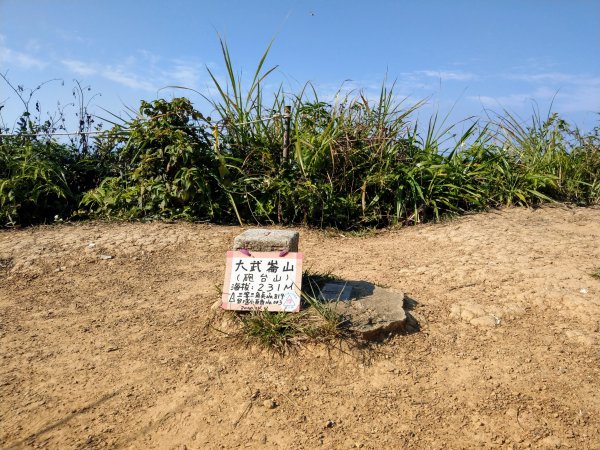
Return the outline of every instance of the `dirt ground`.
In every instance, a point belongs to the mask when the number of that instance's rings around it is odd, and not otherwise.
[[[382,231],[361,236],[301,229],[300,249],[305,253],[304,269],[401,289],[416,303],[412,312],[422,329],[364,349],[317,345],[306,347],[284,357],[250,346],[217,330],[219,323],[211,309],[223,280],[226,251],[241,228],[180,223],[122,224],[69,224],[0,232],[0,448],[81,449],[85,448],[180,449],[235,448],[418,448],[544,448],[600,449],[600,281],[590,275],[600,264],[600,208],[512,209],[462,217],[445,223]]]

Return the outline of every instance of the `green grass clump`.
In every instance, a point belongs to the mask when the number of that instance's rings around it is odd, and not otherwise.
[[[320,302],[315,299],[305,300],[311,305],[307,308],[302,310],[298,313],[274,312],[263,310],[257,310],[237,315],[242,327],[240,337],[248,342],[254,342],[283,354],[300,345],[308,343],[329,342],[344,335],[343,325],[344,321],[342,317],[333,310],[332,305]]]
[[[600,267],[599,267],[595,269],[591,274],[592,277],[600,280]]]
[[[82,154],[75,147],[50,140],[44,140],[33,138],[7,137],[0,140],[0,226],[26,225],[54,221],[56,216],[62,220],[71,217],[77,209],[83,192],[93,186],[101,175],[103,168],[103,162]]]
[[[327,281],[334,279],[330,274],[321,274],[303,273],[302,310],[298,313],[274,312],[263,310],[257,310],[244,313],[235,313],[241,325],[240,336],[248,342],[254,342],[283,354],[297,346],[305,343],[328,342],[348,335],[345,328],[346,319],[335,311],[335,304],[330,302],[324,302],[318,299],[319,288]]]

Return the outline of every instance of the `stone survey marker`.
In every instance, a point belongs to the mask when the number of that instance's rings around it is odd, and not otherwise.
[[[259,309],[273,311],[298,312],[300,308],[303,254],[298,252],[299,232],[275,230],[251,229],[234,238],[234,251],[227,251],[227,264],[221,305],[222,309],[235,310],[252,310]]]

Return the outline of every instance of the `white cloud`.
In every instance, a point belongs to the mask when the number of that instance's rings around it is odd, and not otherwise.
[[[42,50],[42,46],[38,40],[36,39],[28,39],[26,45],[25,44],[25,49],[30,52],[38,52]]]
[[[8,65],[12,65],[16,67],[27,69],[39,69],[43,68],[47,65],[45,62],[31,54],[26,53],[13,50],[9,48],[5,45],[5,37],[0,34],[0,64],[7,66]]]
[[[75,74],[81,76],[91,76],[96,74],[97,70],[90,65],[82,61],[77,60],[67,59],[60,62],[69,70]]]
[[[157,87],[152,82],[142,79],[135,74],[129,73],[120,68],[112,68],[110,67],[100,72],[101,76],[109,80],[133,89],[149,91],[156,91]]]
[[[567,93],[559,92],[557,96],[557,105],[562,112],[587,112],[596,113],[600,111],[600,85],[595,86],[579,87],[571,90]]]
[[[497,107],[505,109],[516,109],[531,105],[537,101],[549,102],[558,96],[558,90],[542,86],[526,93],[518,93],[496,96],[487,95],[475,96],[469,96],[467,99],[479,102],[486,108],[490,108]]]
[[[421,74],[427,77],[437,78],[443,81],[468,81],[475,80],[478,78],[476,74],[470,72],[458,71],[432,70],[424,70],[420,71],[417,71],[416,74]]]
[[[138,51],[141,54],[142,58],[149,62],[152,65],[157,65],[161,59],[160,56],[150,51],[143,49]]]
[[[165,61],[158,56],[146,51],[140,51],[141,58],[131,55],[122,59],[119,64],[102,64],[97,61],[86,61],[75,59],[64,59],[60,61],[63,66],[76,76],[87,77],[100,77],[132,89],[155,92],[162,87],[170,85],[180,85],[194,89],[197,89],[201,79],[202,68],[198,62],[180,59]]]
[[[585,85],[600,85],[600,77],[583,74],[578,74],[559,72],[544,72],[540,73],[508,74],[503,77],[507,79],[522,81],[533,83],[543,82],[552,84]]]
[[[164,75],[167,83],[180,85],[186,87],[196,89],[200,80],[201,69],[198,64],[188,62],[181,60],[176,60],[173,68],[168,70]]]
[[[90,77],[97,76],[133,89],[148,91],[157,91],[156,85],[148,79],[143,79],[132,71],[128,70],[123,66],[107,66],[97,63],[93,63],[72,59],[64,59],[61,62],[69,71],[78,76],[85,77]]]
[[[62,28],[58,28],[54,30],[54,31],[57,36],[68,43],[75,43],[89,45],[93,42],[91,39],[84,37],[75,32]]]
[[[484,108],[491,108],[510,109],[519,108],[531,103],[534,98],[532,94],[508,94],[510,95],[496,96],[483,95],[479,96],[468,96],[467,99],[479,102]]]
[[[530,106],[535,102],[541,102],[545,105],[552,105],[552,109],[560,113],[591,112],[600,112],[600,77],[587,74],[581,74],[558,72],[542,72],[539,73],[502,75],[501,78],[525,82],[529,87],[525,92],[494,96],[489,94],[478,96],[471,96],[467,98],[477,102],[486,108],[523,109]]]

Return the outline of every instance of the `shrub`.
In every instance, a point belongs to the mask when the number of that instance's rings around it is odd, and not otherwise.
[[[21,224],[25,225],[50,220],[56,215],[64,217],[70,214],[73,204],[74,196],[69,186],[65,172],[69,169],[72,158],[72,148],[52,142],[45,143],[33,140],[23,140],[19,138],[3,138],[0,148],[0,226]]]
[[[115,155],[116,165],[113,171],[119,173],[104,179],[96,189],[92,189],[83,196],[82,205],[88,208],[95,215],[126,218],[176,218],[222,220],[228,213],[219,209],[221,201],[219,190],[219,161],[216,157],[206,127],[206,121],[201,114],[194,109],[189,100],[181,97],[171,101],[157,100],[150,103],[142,102],[138,117],[120,126],[116,126],[103,137],[99,138],[100,145],[112,147]],[[130,131],[122,134],[124,126]]]

